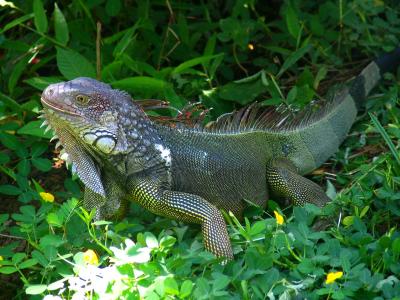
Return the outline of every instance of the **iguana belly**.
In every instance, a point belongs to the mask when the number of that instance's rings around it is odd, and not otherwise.
[[[190,143],[185,142],[182,136],[170,136],[165,141],[172,153],[172,181],[174,190],[185,192],[198,195],[218,207],[227,211],[231,211],[239,217],[249,201],[259,206],[265,206],[268,196],[266,176],[266,169],[265,152],[255,143],[250,142],[236,141],[239,137],[231,137],[223,140],[220,136],[206,136],[207,142],[203,141],[206,137],[192,134]]]

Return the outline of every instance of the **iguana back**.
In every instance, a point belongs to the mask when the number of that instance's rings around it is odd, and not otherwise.
[[[161,125],[158,130],[167,146],[172,152],[173,162],[172,167],[174,189],[200,195],[218,207],[229,210],[240,216],[246,204],[244,199],[264,207],[269,196],[267,165],[273,160],[289,160],[298,174],[307,174],[318,167],[335,153],[349,131],[357,115],[357,107],[362,106],[365,97],[380,79],[381,70],[376,62],[371,62],[361,73],[349,87],[337,92],[334,98],[317,112],[313,112],[311,106],[294,118],[288,113],[281,114],[267,110],[263,112],[258,106],[249,107],[219,120],[209,128],[194,129],[190,128],[173,129]],[[309,199],[313,203],[321,206],[329,199],[321,195],[319,199]]]

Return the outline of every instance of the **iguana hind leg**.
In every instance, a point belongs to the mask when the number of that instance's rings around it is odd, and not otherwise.
[[[202,232],[205,248],[209,251],[213,253],[218,257],[224,257],[228,259],[233,259],[233,254],[227,230],[226,224],[220,211],[213,205],[201,197],[193,194],[168,190],[164,190],[156,181],[146,177],[138,180],[136,177],[129,188],[131,191],[131,199],[144,207],[153,213],[186,222],[201,224]]]
[[[308,179],[298,174],[295,166],[287,159],[278,159],[280,160],[271,161],[267,166],[267,178],[268,186],[272,194],[290,201],[293,205],[303,205],[307,203],[312,203],[320,207],[324,206],[330,200],[320,186]]]

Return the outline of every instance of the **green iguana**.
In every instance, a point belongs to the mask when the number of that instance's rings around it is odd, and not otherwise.
[[[378,81],[383,73],[400,60],[399,49],[369,64],[353,81],[350,86],[337,93],[334,99],[316,112],[309,110],[293,118],[290,114],[265,111],[254,105],[219,119],[209,127],[191,128],[183,126],[173,127],[152,122],[126,92],[113,89],[109,85],[90,78],[78,78],[70,81],[50,85],[44,90],[41,98],[46,122],[54,129],[74,170],[85,185],[84,207],[88,209],[96,208],[96,219],[124,216],[128,201],[135,201],[153,213],[186,222],[201,224],[205,248],[217,256],[232,259],[233,254],[225,222],[219,209],[230,211],[240,218],[247,199],[264,208],[271,193],[298,205],[311,203],[322,206],[330,200],[319,186],[302,176],[318,167],[336,152],[356,118],[357,108],[361,106],[366,96]]]

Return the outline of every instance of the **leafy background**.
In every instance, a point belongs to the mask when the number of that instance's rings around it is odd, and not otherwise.
[[[398,141],[400,137],[397,76],[388,74],[366,103],[368,114],[363,113],[338,153],[311,175],[335,200],[322,210],[312,207],[280,208],[278,203],[271,200],[267,209],[249,209],[245,222],[241,223],[231,216],[226,216],[235,253],[235,260],[223,266],[210,254],[203,251],[198,228],[152,215],[133,205],[129,216],[120,222],[91,222],[91,214],[80,207],[81,186],[76,177],[70,177],[50,140],[51,134],[40,128],[40,93],[48,84],[84,76],[98,78],[130,93],[136,99],[160,99],[169,101],[171,106],[183,111],[189,102],[201,102],[200,113],[208,108],[207,121],[256,101],[266,105],[281,105],[297,110],[313,100],[328,98],[331,91],[356,74],[375,56],[398,46],[400,29],[399,7],[396,1],[250,1],[241,0],[200,2],[178,1],[144,1],[96,0],[52,1],[37,0],[33,1],[0,1],[0,213],[0,274],[1,298],[40,299],[46,295],[62,295],[63,299],[81,296],[96,299],[148,299],[171,298],[215,299],[304,299],[334,298],[399,299],[400,292],[399,163]],[[321,218],[328,220],[330,225],[323,230],[313,229],[313,221]],[[326,274],[342,271],[344,276],[331,284],[326,284]],[[272,213],[276,209],[285,216],[284,224],[278,225]],[[174,110],[149,112],[174,117]],[[88,249],[95,251],[95,258],[87,261]],[[101,42],[95,42],[98,37],[98,22],[101,26]],[[197,113],[189,110],[187,116]]]

